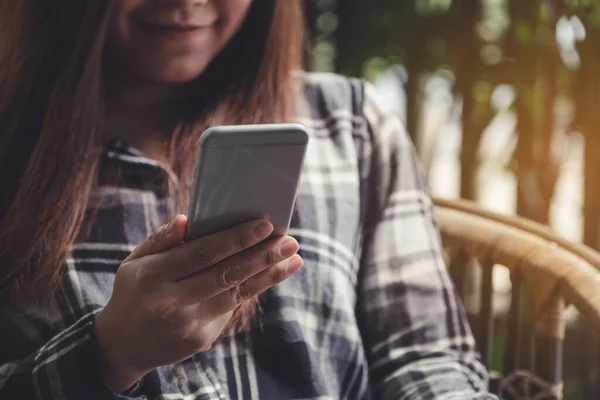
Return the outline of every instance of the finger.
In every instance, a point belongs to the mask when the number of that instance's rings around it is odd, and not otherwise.
[[[155,230],[145,241],[135,248],[133,252],[126,258],[124,262],[135,259],[139,259],[148,255],[160,253],[172,248],[182,243],[184,239],[187,221],[187,216],[179,214],[168,224],[162,226]]]
[[[258,295],[288,278],[300,270],[303,265],[303,260],[299,255],[295,255],[290,258],[275,265],[263,271],[239,285],[204,302],[199,305],[201,318],[207,321],[217,318],[234,310],[242,304],[246,300]]]
[[[295,255],[299,249],[298,242],[293,238],[288,236],[264,243],[233,256],[211,267],[178,282],[171,288],[185,304],[198,303],[231,289],[261,272]]]
[[[259,243],[269,237],[273,230],[273,225],[265,220],[258,220],[242,224],[236,227],[199,239],[186,242],[165,252],[156,255],[156,262],[152,263],[162,270],[158,272],[163,274],[168,281],[177,281],[199,272]]]

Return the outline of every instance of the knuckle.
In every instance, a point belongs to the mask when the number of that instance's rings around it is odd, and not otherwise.
[[[236,234],[237,242],[237,246],[241,249],[245,249],[249,247],[253,244],[254,239],[253,235],[249,234],[246,230],[241,230]]]
[[[188,336],[190,329],[190,325],[187,317],[176,302],[165,302],[156,306],[154,310],[154,316],[157,323],[161,325],[169,337],[180,339]]]
[[[164,234],[165,229],[163,228],[165,227],[161,227],[152,232],[147,238],[146,240],[147,244],[152,245],[156,244]]]
[[[136,285],[141,288],[151,288],[155,286],[157,282],[159,273],[158,269],[154,268],[151,263],[136,263],[128,264],[130,263],[125,263],[120,266],[119,270],[121,270],[127,275],[131,276]]]
[[[133,279],[138,287],[144,288],[148,288],[152,286],[153,282],[153,277],[148,268],[132,268],[136,266],[125,264],[119,268],[124,272],[133,276]]]
[[[248,244],[248,239],[244,231],[241,231],[236,234],[237,239],[237,243],[238,247],[243,249],[244,247],[245,249]]]
[[[271,268],[271,279],[273,284],[275,284],[279,283],[283,281],[287,278],[287,268],[283,265],[278,265],[277,267]]]
[[[173,302],[162,302],[154,306],[153,313],[157,320],[166,322],[170,322],[174,320],[177,313],[177,305]]]
[[[272,265],[276,263],[279,255],[277,251],[272,247],[265,249],[263,258],[266,265]]]
[[[236,307],[242,303],[250,297],[250,294],[248,288],[246,284],[242,284],[235,287],[232,292],[233,292],[231,298],[231,305],[232,307]]]
[[[198,262],[202,264],[202,265],[211,266],[215,264],[219,261],[219,252],[214,248],[210,246],[203,246],[198,249],[197,254]]]
[[[239,263],[229,263],[221,268],[219,272],[218,284],[223,288],[228,288],[236,285],[241,282],[242,278],[242,269]]]

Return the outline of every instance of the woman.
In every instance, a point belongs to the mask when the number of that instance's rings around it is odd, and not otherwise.
[[[0,399],[324,399],[485,398],[485,370],[473,348],[473,339],[442,262],[439,241],[431,219],[430,205],[411,145],[398,119],[381,112],[370,87],[359,81],[324,75],[297,74],[302,46],[300,0],[64,0],[60,6],[51,0],[2,2],[0,10],[3,44],[0,55],[0,186],[3,194],[0,210],[0,282],[2,301],[0,332]],[[294,235],[259,244],[273,229],[267,221],[256,221],[183,245],[186,210],[196,143],[204,128],[218,124],[270,123],[296,120],[307,125],[311,140],[290,234]]]

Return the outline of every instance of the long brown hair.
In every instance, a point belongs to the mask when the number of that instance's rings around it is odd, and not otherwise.
[[[53,298],[68,252],[81,231],[90,195],[95,188],[102,140],[103,98],[103,61],[105,36],[110,17],[111,0],[66,0],[57,5],[54,0],[39,1],[0,1],[0,315],[9,308],[29,306]],[[265,123],[286,121],[293,112],[292,71],[301,66],[303,31],[300,0],[254,0],[239,32],[193,85],[197,87],[182,112],[181,123],[170,139],[170,151],[173,169],[179,177],[179,191],[185,193],[191,180],[190,173],[198,136],[205,126],[213,124]],[[207,98],[206,93],[217,94]]]

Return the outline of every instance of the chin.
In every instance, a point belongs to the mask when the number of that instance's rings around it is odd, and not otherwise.
[[[142,76],[151,81],[158,83],[185,83],[190,82],[198,78],[203,73],[208,63],[200,65],[196,62],[194,64],[188,63],[176,65],[172,65],[156,68],[148,69],[144,67],[144,71],[140,71]]]

